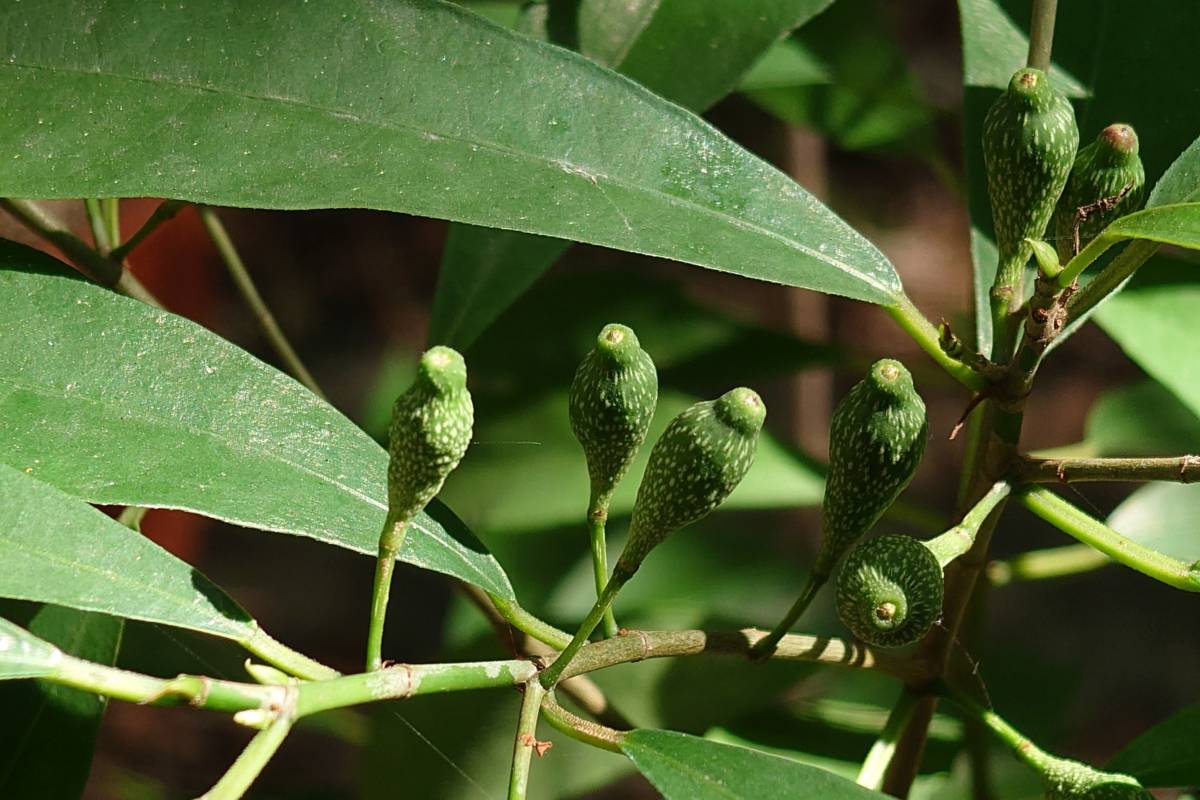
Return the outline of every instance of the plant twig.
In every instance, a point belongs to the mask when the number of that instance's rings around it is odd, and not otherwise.
[[[542,700],[542,713],[547,722],[553,727],[568,736],[589,745],[612,752],[621,753],[620,744],[625,734],[621,731],[583,719],[564,708],[557,703],[554,690],[548,690]]]
[[[872,790],[879,790],[896,749],[897,743],[904,728],[915,709],[917,697],[905,689],[891,711],[882,731],[863,762],[856,780],[858,784]]]
[[[598,598],[602,595],[608,580],[608,573],[606,527],[607,511],[594,509],[588,515],[589,530],[596,594]],[[617,635],[619,628],[615,620],[614,614],[611,605],[605,610],[602,622],[605,637],[611,637]]]
[[[508,794],[509,800],[525,800],[529,777],[532,755],[535,750],[542,754],[541,745],[535,736],[543,698],[546,692],[538,680],[532,679],[523,686],[523,697],[514,744]]]
[[[253,634],[247,639],[239,642],[247,651],[258,656],[268,663],[294,676],[307,680],[326,680],[338,677],[340,673],[289,647],[270,636],[264,629],[255,627]]]
[[[1031,17],[1029,44],[1027,59],[1027,66],[1047,72],[1050,67],[1052,46],[1056,14],[1057,0],[1035,0]]]
[[[986,572],[989,583],[998,587],[1018,582],[1055,578],[1086,572],[1112,564],[1112,560],[1087,544],[1073,544],[1060,547],[1032,551],[1020,554],[1006,560],[996,560],[988,564]]]
[[[1079,482],[1120,481],[1142,482],[1147,481],[1163,481],[1185,483],[1200,481],[1200,455],[1186,455],[1175,457],[1127,458],[1093,458],[1061,459],[1021,458],[1013,464],[1013,478],[1022,483],[1039,483],[1043,484]]]
[[[115,260],[123,260],[152,233],[164,223],[174,218],[187,204],[178,200],[166,200],[160,204],[142,226],[127,240],[119,245],[109,254]]]
[[[105,198],[100,200],[102,216],[110,245],[114,248],[119,245],[121,240],[120,227],[120,198]],[[113,259],[120,261],[124,259]]]
[[[396,519],[389,511],[379,541],[374,578],[366,654],[366,671],[379,670],[382,666],[382,644],[395,561],[407,533],[408,521]]]
[[[1115,291],[1162,246],[1156,242],[1138,239],[1130,241],[1096,277],[1072,296],[1067,304],[1067,319],[1066,324],[1068,328],[1090,313],[1093,308]],[[1080,255],[1084,255],[1092,245],[1088,245]],[[1096,243],[1101,237],[1091,243]]]
[[[1080,541],[1096,549],[1120,563],[1168,585],[1187,591],[1200,592],[1200,562],[1191,565],[1175,559],[1127,538],[1044,487],[1030,487],[1015,495],[1020,503],[1040,518]]]
[[[86,214],[93,237],[94,249],[102,255],[107,256],[114,246],[109,234],[101,207],[100,200],[93,198],[86,198],[84,202]]]
[[[260,329],[290,373],[318,397],[325,398],[320,388],[293,348],[257,289],[232,241],[213,208],[206,206],[197,206],[201,221],[222,258],[238,290]]]
[[[290,713],[286,710],[276,714],[272,722],[258,732],[229,769],[211,789],[197,800],[239,800],[248,790],[281,745],[290,731],[294,721]]]

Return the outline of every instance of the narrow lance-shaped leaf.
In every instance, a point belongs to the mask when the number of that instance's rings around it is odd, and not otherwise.
[[[1157,787],[1191,786],[1200,781],[1200,705],[1191,705],[1136,738],[1108,764],[1107,769],[1127,773],[1134,776],[1146,786]]]
[[[66,273],[66,267],[30,249],[0,240],[0,373],[0,461],[90,502],[185,509],[252,528],[302,535],[366,554],[374,554],[385,512],[387,453],[346,418],[291,379],[194,323],[110,292]],[[443,505],[417,517],[398,557],[405,562],[448,574],[509,598],[513,593],[500,566]]]
[[[779,171],[747,152],[694,115],[576,54],[533,41],[438,0],[299,4],[284,13],[270,5],[211,0],[170,4],[122,3],[97,6],[77,0],[47,0],[33,13],[17,4],[0,11],[0,85],[6,104],[0,134],[15,157],[0,162],[0,185],[6,194],[33,197],[166,196],[217,204],[270,208],[368,207],[544,234],[660,256],[763,279],[883,304],[901,288],[894,270],[878,250]]]
[[[37,637],[6,619],[0,618],[0,680],[34,678],[53,674],[57,666],[62,661],[62,653],[53,645]]]

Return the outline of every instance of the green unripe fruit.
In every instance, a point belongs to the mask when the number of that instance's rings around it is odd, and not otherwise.
[[[725,500],[746,474],[753,462],[766,412],[765,405],[757,393],[747,388],[736,388],[711,401],[697,402],[674,418],[654,446],[636,498],[628,541],[614,571],[627,578],[637,569],[644,557],[670,533],[709,514]]]
[[[886,535],[860,544],[851,551],[838,578],[836,600],[839,617],[857,638],[869,644],[884,647],[898,647],[916,642],[928,632],[941,614],[944,591],[943,571],[938,559],[925,543],[907,536]]]
[[[437,345],[422,355],[413,385],[397,399],[393,407],[389,436],[388,500],[390,518],[399,521],[409,521],[436,496],[449,473],[458,465],[470,442],[473,422],[473,407],[470,394],[466,387],[466,368],[462,356],[451,348]]]
[[[829,467],[823,503],[824,538],[814,569],[814,577],[822,581],[827,578],[842,555],[869,530],[909,483],[921,459],[929,435],[925,404],[915,390],[909,371],[898,361],[884,358],[873,365],[864,379],[854,386],[836,407],[831,422]]]
[[[1111,222],[1140,208],[1144,197],[1145,173],[1139,154],[1138,136],[1131,126],[1116,122],[1104,128],[1093,142],[1079,151],[1055,213],[1055,231],[1059,259],[1065,264],[1074,254],[1074,229],[1080,208],[1088,208],[1087,216],[1079,224],[1079,244],[1082,248]]]
[[[1021,284],[1022,270],[1031,253],[1024,239],[1042,239],[1067,180],[1078,146],[1078,132],[1070,102],[1051,86],[1045,72],[1026,67],[1014,74],[1007,89],[991,106],[984,120],[982,146],[996,241],[1000,257],[994,303],[1006,304],[1024,299],[1012,297],[1013,289]]]
[[[658,391],[657,371],[649,355],[642,349],[634,332],[624,325],[608,324],[598,335],[594,349],[590,351],[578,368],[570,388],[569,413],[572,430],[583,447],[591,484],[590,510],[594,513],[606,510],[613,491],[626,473],[644,440],[656,406]]]
[[[1047,800],[1151,800],[1151,794],[1134,778],[1125,774],[1106,773],[1079,762],[1046,755],[1045,763],[1038,766],[1042,769]]]

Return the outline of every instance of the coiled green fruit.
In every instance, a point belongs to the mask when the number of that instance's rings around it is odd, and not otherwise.
[[[614,571],[626,578],[634,573],[647,554],[670,533],[709,514],[723,502],[747,473],[755,457],[759,434],[766,415],[765,405],[756,392],[744,387],[731,390],[715,400],[698,402],[674,418],[654,446],[636,498],[628,541]]]
[[[1074,230],[1079,209],[1103,202],[1102,207],[1091,209],[1079,226],[1079,246],[1083,247],[1111,222],[1140,208],[1145,191],[1145,172],[1139,156],[1139,140],[1131,125],[1115,123],[1104,128],[1093,142],[1079,151],[1064,190],[1055,210],[1055,233],[1059,260],[1065,264],[1074,254]]]
[[[823,582],[827,578],[842,555],[870,529],[911,480],[923,454],[928,436],[928,425],[925,405],[914,387],[911,375],[901,362],[884,358],[873,365],[864,379],[854,386],[836,407],[831,424],[829,457],[830,461],[822,509],[824,537],[814,569],[814,576]]]
[[[634,332],[624,325],[610,324],[604,327],[596,339],[596,344],[578,367],[570,388],[569,413],[571,426],[584,451],[591,484],[590,512],[597,513],[606,511],[613,492],[626,473],[644,440],[655,409],[658,393],[657,371],[649,355],[642,349]]]
[[[450,347],[436,346],[424,353],[420,360],[415,381],[394,403],[389,434],[388,499],[390,520],[408,522],[436,496],[450,472],[458,465],[470,442],[473,423],[473,403],[466,385],[466,367],[461,355]]]
[[[1015,72],[1008,87],[991,106],[984,120],[982,146],[999,259],[998,272],[993,290],[992,307],[1005,309],[1024,300],[1013,291],[1022,284],[1024,266],[1031,254],[1025,239],[1042,239],[1066,182],[1078,147],[1078,132],[1070,102],[1051,85],[1045,73],[1032,67]]]
[[[1043,764],[1038,765],[1042,772],[1047,800],[1151,800],[1151,796],[1134,777],[1122,774],[1103,772],[1085,764],[1067,759],[1046,755]]]
[[[918,641],[928,632],[941,614],[944,591],[943,571],[938,559],[925,543],[907,536],[886,535],[858,544],[849,555],[837,580],[836,603],[840,620],[862,641],[881,647],[899,647]]]

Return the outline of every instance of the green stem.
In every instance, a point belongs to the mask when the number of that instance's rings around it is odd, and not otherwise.
[[[324,399],[324,394],[289,342],[255,285],[225,228],[213,208],[206,206],[197,206],[202,222],[222,258],[238,290],[260,329],[291,374],[317,396]]]
[[[1029,46],[1027,58],[1027,66],[1038,69],[1044,72],[1049,70],[1051,62],[1051,54],[1056,14],[1057,0],[1035,0],[1032,12],[1031,19]]]
[[[94,249],[102,255],[106,255],[112,250],[113,244],[109,234],[99,200],[94,198],[86,198],[84,202],[86,214],[92,234],[94,243]]]
[[[106,198],[101,200],[101,210],[107,232],[109,243],[114,248],[118,246],[121,240],[120,227],[120,198]]]
[[[811,573],[803,589],[789,610],[781,621],[777,623],[767,636],[757,642],[752,651],[752,657],[761,658],[771,655],[777,647],[780,641],[791,629],[807,609],[822,587],[827,580],[828,576]]]
[[[543,698],[547,692],[538,680],[532,679],[524,685],[524,692],[514,744],[508,794],[509,800],[525,800],[533,751],[537,747],[536,731]]]
[[[971,548],[983,523],[1000,503],[1009,496],[1012,487],[1007,481],[1001,481],[994,484],[990,490],[966,513],[960,523],[925,544],[938,559],[940,566],[944,569],[950,562],[968,552]]]
[[[1120,563],[1166,584],[1186,591],[1200,592],[1200,562],[1188,564],[1165,555],[1125,537],[1043,487],[1026,488],[1016,496],[1018,501],[1040,518],[1080,541],[1096,549]]]
[[[571,641],[562,651],[553,663],[543,670],[540,677],[543,687],[550,689],[556,684],[560,676],[599,624],[606,610],[612,603],[617,594],[631,575],[616,571],[610,579],[601,595]]]
[[[230,768],[212,788],[198,799],[200,800],[237,800],[245,794],[286,738],[293,723],[292,715],[280,712],[269,725],[257,733]]]
[[[501,617],[518,630],[545,644],[560,650],[566,647],[572,641],[572,635],[545,622],[522,607],[514,600],[509,600],[488,592],[487,596]]]
[[[159,205],[143,225],[127,240],[114,249],[109,256],[115,260],[122,261],[153,232],[160,226],[175,217],[186,205],[183,201],[173,200],[166,200]]]
[[[919,311],[906,294],[902,293],[894,299],[896,304],[884,307],[886,311],[909,336],[937,363],[948,373],[963,385],[975,391],[981,391],[989,385],[985,378],[962,361],[952,357],[942,349],[937,328]]]
[[[511,660],[434,664],[398,664],[378,671],[344,676],[331,680],[301,684],[298,688],[296,714],[301,717],[334,709],[388,700],[399,700],[417,696],[490,688],[500,688],[524,684],[537,676],[537,668],[528,660],[515,659]]]
[[[340,673],[283,644],[269,635],[263,629],[256,627],[252,635],[240,643],[246,650],[258,656],[268,663],[294,676],[307,680],[327,680],[337,677]]]
[[[597,599],[601,596],[608,581],[607,547],[606,538],[606,522],[607,514],[606,509],[593,509],[588,516],[592,558]],[[619,631],[611,605],[604,613],[603,620],[604,635],[609,638],[617,635]]]
[[[621,752],[620,745],[625,733],[582,718],[570,712],[558,704],[553,690],[549,690],[542,701],[542,714],[548,723],[557,730],[574,739],[597,748],[617,753]]]
[[[1130,277],[1159,249],[1160,244],[1146,240],[1133,240],[1092,280],[1072,296],[1067,304],[1068,319],[1065,325],[1069,328],[1087,316],[1103,300],[1118,289]],[[1088,245],[1089,249],[1100,238]],[[1087,247],[1080,255],[1087,251]]]
[[[1057,459],[1023,458],[1014,463],[1013,476],[1020,483],[1059,483],[1105,481],[1129,481],[1133,482],[1162,481],[1189,483],[1200,480],[1200,455],[1185,455],[1177,457],[1129,458],[1063,458]]]
[[[891,710],[883,729],[861,766],[856,782],[861,786],[877,791],[881,788],[901,734],[916,708],[917,696],[905,690]]]
[[[995,735],[997,739],[1009,747],[1020,760],[1042,773],[1050,759],[1049,755],[992,710],[985,708],[959,692],[946,688],[947,696],[964,711],[982,724]]]
[[[987,576],[992,585],[998,587],[1017,582],[1056,578],[1091,571],[1111,564],[1113,560],[1085,543],[1065,546],[1026,552],[1005,560],[992,561],[987,568]]]
[[[53,675],[47,676],[46,680],[119,700],[136,703],[169,706],[187,704],[198,708],[233,713],[244,710],[266,708],[284,701],[286,692],[284,687],[239,683],[183,674],[172,679],[161,679],[82,660],[65,655]]]
[[[372,603],[366,654],[366,668],[368,672],[378,670],[382,667],[382,643],[395,560],[406,536],[408,520],[395,520],[389,512],[381,533],[373,586]]]

